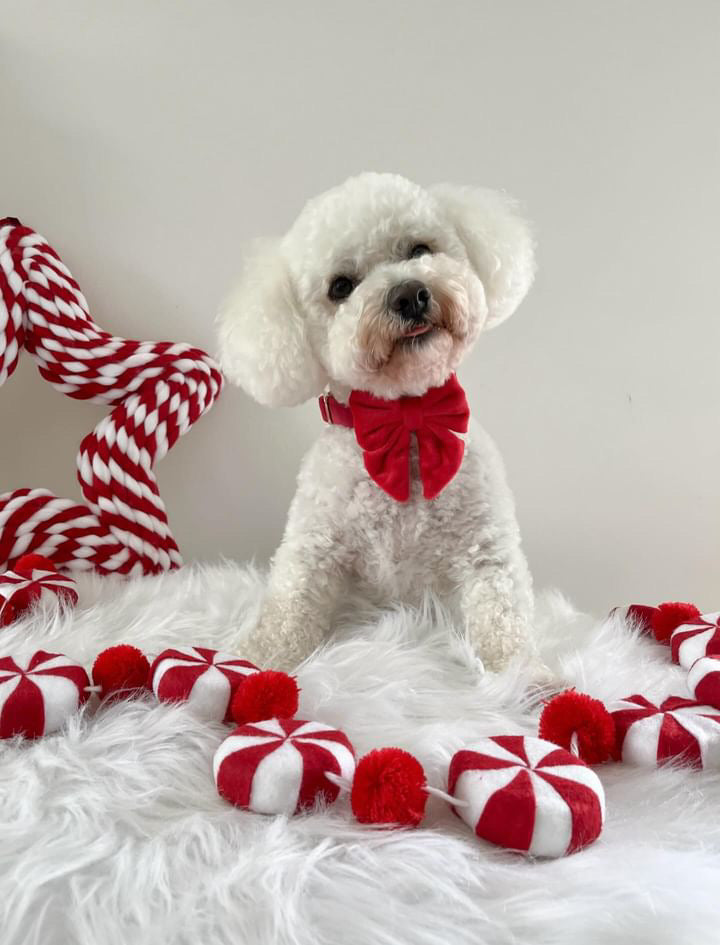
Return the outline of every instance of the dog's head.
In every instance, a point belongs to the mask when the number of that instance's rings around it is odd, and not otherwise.
[[[228,376],[264,405],[295,405],[321,393],[329,383],[338,388],[365,390],[386,399],[419,394],[446,381],[483,329],[495,326],[510,316],[528,291],[534,275],[533,240],[527,223],[517,215],[514,203],[505,195],[485,189],[442,185],[426,190],[397,175],[365,173],[309,201],[291,229],[281,240],[259,243],[247,261],[241,283],[220,314],[221,363]]]

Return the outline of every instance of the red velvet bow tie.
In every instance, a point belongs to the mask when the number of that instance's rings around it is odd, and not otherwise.
[[[347,408],[330,395],[320,398],[321,415],[326,422],[354,428],[356,439],[362,449],[366,469],[375,483],[397,501],[407,501],[410,493],[410,456],[411,434],[415,433],[418,445],[419,468],[425,499],[435,498],[455,476],[461,464],[464,452],[464,441],[455,434],[468,432],[469,410],[465,394],[454,374],[441,387],[430,389],[420,397],[404,397],[394,400],[384,400],[362,391],[352,390]]]

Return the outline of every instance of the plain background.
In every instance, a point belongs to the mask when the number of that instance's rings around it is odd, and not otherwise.
[[[504,454],[536,583],[561,587],[579,605],[601,612],[623,601],[695,600],[703,610],[720,608],[719,266],[720,256],[720,4],[712,0],[433,2],[239,2],[0,0],[0,214],[16,215],[47,237],[76,275],[101,326],[127,337],[185,340],[214,351],[213,314],[237,272],[244,240],[285,230],[308,197],[362,169],[395,170],[423,184],[444,180],[502,187],[522,199],[538,230],[540,272],[531,294],[511,322],[483,338],[460,373],[474,411]],[[229,387],[218,404],[156,468],[172,526],[186,559],[267,558],[279,540],[301,455],[320,428],[315,406],[270,412]],[[102,416],[103,408],[67,400],[41,381],[28,356],[0,394],[0,490],[32,485],[77,497],[73,458],[80,440]]]

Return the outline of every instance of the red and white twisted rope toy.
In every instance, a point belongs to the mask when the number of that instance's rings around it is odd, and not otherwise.
[[[186,344],[129,340],[109,334],[92,321],[85,298],[72,275],[43,237],[13,218],[0,219],[0,387],[14,371],[23,346],[32,354],[43,378],[69,397],[110,405],[113,409],[81,443],[77,461],[79,483],[87,505],[56,497],[49,490],[24,488],[0,495],[0,568],[10,566],[28,551],[44,555],[66,570],[96,570],[102,573],[139,574],[157,573],[181,566],[182,561],[153,472],[153,466],[214,402],[221,390],[223,378],[218,366],[204,351]]]

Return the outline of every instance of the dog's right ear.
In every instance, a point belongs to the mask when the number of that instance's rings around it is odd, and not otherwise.
[[[218,331],[220,346],[220,364],[229,380],[239,385],[260,403],[269,406],[294,406],[321,394],[328,380],[327,375],[312,351],[304,318],[294,288],[291,275],[279,241],[258,241],[246,261],[239,285],[222,307],[218,317]]]

